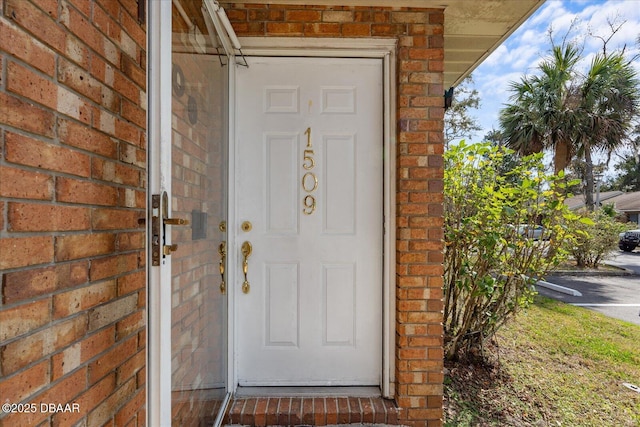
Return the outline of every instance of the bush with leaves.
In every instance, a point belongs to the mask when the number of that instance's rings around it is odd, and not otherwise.
[[[578,267],[598,268],[599,264],[618,249],[619,233],[625,231],[630,228],[625,224],[618,222],[610,210],[605,208],[592,212],[582,212],[583,217],[590,220],[581,222],[576,226],[575,233],[575,241],[569,242],[567,246]]]
[[[500,168],[506,157],[514,153],[507,149],[484,144],[467,145],[462,142],[445,152],[445,283],[444,287],[445,299],[444,317],[446,358],[453,359],[466,352],[481,350],[483,341],[490,337],[516,312],[530,303],[535,293],[534,283],[567,257],[564,241],[572,238],[571,225],[578,219],[563,203],[565,180],[562,175],[554,176],[546,174],[541,154],[522,157],[508,172]],[[544,227],[543,239],[535,240],[523,231],[538,224]]]

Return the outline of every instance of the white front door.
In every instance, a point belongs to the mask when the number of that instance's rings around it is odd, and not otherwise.
[[[381,59],[325,58],[255,58],[250,59],[248,68],[237,69],[235,165],[237,230],[235,230],[236,254],[241,270],[245,258],[240,248],[245,241],[250,243],[252,251],[246,260],[246,285],[236,291],[237,376],[240,385],[378,385],[381,381],[382,366],[383,224],[383,67]],[[244,280],[244,273],[239,270],[240,282]]]

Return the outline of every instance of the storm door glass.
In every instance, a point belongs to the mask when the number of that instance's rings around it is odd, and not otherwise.
[[[227,356],[227,299],[224,278],[226,263],[227,159],[228,66],[218,56],[203,13],[202,0],[172,0],[172,171],[171,196],[172,216],[190,219],[188,226],[171,226],[171,242],[177,246],[170,257],[172,276],[171,354],[172,426],[213,425],[226,395]]]

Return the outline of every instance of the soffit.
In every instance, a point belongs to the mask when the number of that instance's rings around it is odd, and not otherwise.
[[[443,9],[445,14],[444,33],[445,62],[444,67],[444,88],[455,86],[470,73],[536,10],[543,4],[545,0],[314,0],[312,4],[339,6],[371,6],[428,8]],[[298,0],[263,0],[255,2],[247,1],[242,3],[281,4],[306,4]]]

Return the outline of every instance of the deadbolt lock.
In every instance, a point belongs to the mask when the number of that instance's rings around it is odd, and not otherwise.
[[[249,221],[244,221],[241,225],[241,227],[242,231],[247,232],[251,231],[252,229],[252,223]]]

